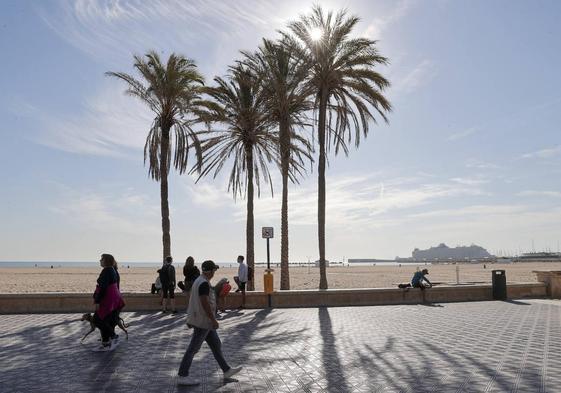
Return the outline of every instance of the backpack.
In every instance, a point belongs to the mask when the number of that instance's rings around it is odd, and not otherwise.
[[[227,281],[222,287],[222,288],[219,294],[220,297],[224,297],[230,292],[232,287],[231,286]]]
[[[253,281],[254,277],[254,269],[252,267],[248,267],[248,281]]]
[[[171,264],[166,264],[160,269],[159,276],[162,286],[168,286],[170,283],[169,271],[171,266]]]

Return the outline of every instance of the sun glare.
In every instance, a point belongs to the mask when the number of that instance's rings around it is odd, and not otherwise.
[[[313,28],[310,32],[310,36],[313,41],[317,41],[321,39],[323,34],[321,29],[317,27],[315,28]]]

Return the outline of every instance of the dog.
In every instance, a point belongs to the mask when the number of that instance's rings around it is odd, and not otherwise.
[[[93,332],[96,328],[93,315],[90,313],[84,313],[81,318],[80,321],[88,321],[90,324],[90,332],[89,330],[79,342],[83,342],[86,337]],[[125,334],[127,341],[128,339],[128,330],[127,332],[128,325],[125,323],[123,319],[119,317],[117,325]]]

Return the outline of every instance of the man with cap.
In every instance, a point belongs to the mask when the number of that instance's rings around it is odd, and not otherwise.
[[[419,289],[423,290],[426,288],[431,288],[432,284],[425,275],[429,275],[428,269],[424,269],[421,271],[417,271],[414,275],[411,282],[412,287],[417,288],[421,288]],[[426,281],[426,285],[424,282],[422,281]]]
[[[221,348],[221,342],[217,332],[219,324],[215,318],[216,308],[216,298],[215,291],[211,290],[210,281],[219,267],[212,260],[208,260],[203,262],[201,267],[202,273],[193,283],[189,302],[187,318],[187,324],[193,328],[193,333],[191,340],[180,364],[177,383],[180,385],[197,385],[201,382],[189,375],[189,370],[195,355],[201,348],[203,341],[206,341],[224,374],[225,379],[231,378],[232,376],[241,371],[242,367],[230,367],[224,358]]]

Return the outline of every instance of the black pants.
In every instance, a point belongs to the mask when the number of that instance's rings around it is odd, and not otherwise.
[[[109,314],[106,318],[102,320],[96,312],[94,315],[94,323],[96,327],[100,329],[102,340],[103,342],[107,342],[115,336],[115,328],[118,324],[120,311],[116,310]]]

